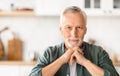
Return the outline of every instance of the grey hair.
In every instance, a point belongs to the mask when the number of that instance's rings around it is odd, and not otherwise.
[[[69,12],[72,13],[81,13],[83,15],[85,22],[86,25],[87,23],[87,17],[85,12],[78,7],[76,6],[72,6],[68,7],[61,12],[60,17],[60,26],[62,22],[62,19],[63,15]]]

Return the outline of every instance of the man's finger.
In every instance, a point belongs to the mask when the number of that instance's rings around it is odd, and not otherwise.
[[[73,54],[70,59],[70,63],[69,61],[70,65],[72,65],[75,60],[75,58],[74,54]]]
[[[78,49],[77,51],[81,54],[83,55],[84,54],[82,50]]]

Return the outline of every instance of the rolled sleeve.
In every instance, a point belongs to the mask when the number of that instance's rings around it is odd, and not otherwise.
[[[49,49],[45,50],[44,54],[38,58],[37,64],[35,66],[32,70],[30,74],[28,75],[31,76],[42,76],[42,68],[48,65],[49,63],[49,57],[50,59],[49,55],[50,57],[49,53]]]
[[[99,58],[99,66],[104,69],[104,76],[119,76],[119,75],[114,67],[110,58],[109,57],[108,53],[101,48],[102,51],[101,52],[99,56],[100,60]]]
[[[28,75],[31,76],[42,76],[42,74],[41,69],[43,68],[39,67],[38,66],[40,65],[36,65],[32,70],[30,74]]]

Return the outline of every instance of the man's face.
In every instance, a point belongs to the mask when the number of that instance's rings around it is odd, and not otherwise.
[[[84,36],[86,32],[86,25],[85,20],[82,14],[78,13],[69,13],[71,12],[64,14],[62,18],[60,30],[62,35],[63,35],[65,41],[65,45],[68,47],[72,48],[73,47],[80,46],[83,40]]]

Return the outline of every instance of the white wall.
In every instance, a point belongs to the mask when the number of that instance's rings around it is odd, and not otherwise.
[[[28,7],[29,8],[35,8],[35,1],[37,0],[0,0],[0,9],[4,10],[5,11],[11,11],[11,4],[14,4],[14,8]]]
[[[59,43],[63,40],[62,39],[59,32],[59,17],[57,16],[46,16],[40,17],[42,16],[38,16],[34,17],[0,17],[0,29],[5,26],[9,26],[11,31],[15,32],[17,35],[18,36],[22,39],[24,47],[23,50],[24,54],[23,58],[24,60],[28,60],[29,58],[29,52],[34,51],[39,51],[39,53],[42,53],[44,48],[50,45],[54,45]],[[88,26],[87,24],[88,30],[85,39],[86,41],[90,38],[96,39],[98,44],[103,46],[110,53],[120,53],[119,51],[120,49],[119,45],[120,41],[120,33],[119,35],[120,29],[120,25],[119,21],[120,19],[120,15],[119,17],[115,16],[107,17],[97,17],[93,16],[95,17],[88,17]],[[35,1],[33,0],[0,0],[0,9],[7,11],[11,11],[10,4],[13,3],[15,4],[15,8],[18,7],[29,7],[34,8],[35,6]],[[7,43],[8,39],[12,38],[10,31],[6,31],[0,35],[4,44],[7,49]]]
[[[51,16],[52,17],[48,16],[50,17],[0,17],[0,27],[9,26],[11,30],[17,34],[23,41],[24,45],[24,50],[23,48],[24,54],[24,59],[27,60],[28,55],[30,51],[39,51],[40,53],[44,52],[42,50],[46,47],[50,45],[54,45],[60,43],[62,40],[62,38],[59,31],[59,17],[55,17]],[[89,40],[87,39],[92,38],[98,41],[96,42],[100,44],[98,45],[101,45],[106,48],[109,53],[120,53],[119,50],[120,50],[119,46],[120,40],[120,33],[119,35],[120,29],[120,25],[119,21],[120,17],[88,17],[88,23],[87,27],[88,27],[87,33],[85,37],[85,40]],[[7,46],[7,44],[6,40],[8,40],[8,38],[11,38],[7,31],[1,34],[3,42],[4,42],[5,46]]]
[[[61,39],[59,31],[59,18],[57,17],[0,17],[0,24],[1,28],[5,26],[5,25],[10,27],[10,28],[13,32],[17,33],[17,36],[21,38],[23,40],[24,46],[24,50],[23,48],[25,58],[24,58],[26,61],[26,58],[30,51],[38,51],[42,53],[42,50],[46,47],[53,44],[57,44],[60,40],[61,42]],[[2,38],[2,42],[3,41],[5,46],[7,46],[7,44],[6,40],[10,39],[13,37],[7,33],[9,32],[7,31],[6,31],[1,34]]]
[[[120,33],[119,35],[120,29],[119,31],[120,27],[120,22],[119,24],[120,17],[110,16],[112,17],[89,17],[88,19],[88,23],[87,28],[88,26],[87,38],[92,38],[97,40],[99,44],[106,48],[109,53],[114,53],[119,54],[120,52],[119,53],[120,47],[119,48],[120,39],[119,41],[120,37]]]

